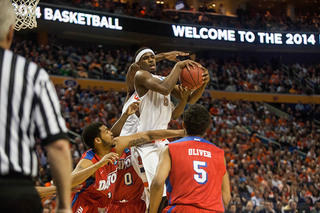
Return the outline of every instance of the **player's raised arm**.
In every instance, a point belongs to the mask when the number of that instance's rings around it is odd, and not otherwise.
[[[119,155],[122,154],[123,150],[130,147],[134,146],[138,146],[155,140],[168,138],[179,137],[184,137],[185,135],[185,131],[184,129],[182,130],[158,130],[148,131],[132,134],[134,135],[126,136],[122,136],[115,138],[114,137],[115,144],[116,142],[115,150]]]
[[[151,190],[150,199],[150,204],[149,213],[157,213],[162,197],[164,184],[168,176],[171,169],[171,160],[168,146],[167,146],[162,149],[159,159],[159,163],[157,167],[156,174],[152,182],[150,190]]]
[[[155,56],[156,62],[158,62],[165,59],[172,61],[179,62],[179,58],[178,60],[177,57],[182,56],[188,56],[189,54],[190,53],[186,53],[181,51],[172,51],[168,52],[160,53],[156,55]]]
[[[177,104],[172,112],[172,117],[170,118],[174,120],[176,119],[180,117],[180,116],[183,112],[185,108],[189,97],[191,92],[187,87],[183,87],[182,85],[176,85],[175,89],[176,88],[177,88],[180,98],[179,103]]]
[[[137,71],[141,69],[137,62],[133,63],[132,63],[130,67],[128,69],[126,76],[127,95],[126,100],[127,101],[135,90],[134,85],[134,78]]]
[[[130,104],[127,109],[125,113],[124,112],[121,116],[112,127],[110,130],[113,134],[114,137],[116,137],[120,135],[122,128],[129,116],[133,114],[138,110],[140,102],[135,102],[131,104]]]
[[[187,60],[176,63],[176,64],[168,76],[162,81],[159,79],[154,77],[147,71],[140,70],[136,73],[134,81],[135,81],[135,86],[137,91],[140,96],[144,95],[148,90],[151,90],[159,93],[163,95],[168,95],[174,88],[178,80],[180,74],[183,67],[187,67],[189,69],[190,66],[193,67],[197,66],[201,68],[202,66],[196,62],[195,62],[191,60]]]

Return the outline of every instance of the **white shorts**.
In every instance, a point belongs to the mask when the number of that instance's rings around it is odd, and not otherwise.
[[[165,145],[169,143],[169,141],[167,140],[158,140],[154,142],[156,143],[149,143],[142,146],[134,147],[131,148],[131,153],[133,157],[132,160],[133,167],[144,183],[148,182],[148,190],[150,190],[149,186],[150,187],[156,172],[157,167],[159,162],[159,156],[162,149]],[[166,196],[166,189],[164,186],[163,196]],[[142,166],[139,162],[139,156],[141,157],[140,160],[142,160]]]

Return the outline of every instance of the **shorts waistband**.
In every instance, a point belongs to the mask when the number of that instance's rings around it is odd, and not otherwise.
[[[139,202],[145,202],[141,199],[136,199],[138,200],[132,200],[126,201],[128,200],[117,201],[113,200],[112,199],[111,204],[116,205],[128,205],[135,204]]]

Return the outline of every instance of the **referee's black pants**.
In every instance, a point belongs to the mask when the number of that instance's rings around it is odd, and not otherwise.
[[[20,178],[6,177],[0,177],[0,213],[42,213],[42,206],[41,201],[39,195],[34,186],[33,181]]]

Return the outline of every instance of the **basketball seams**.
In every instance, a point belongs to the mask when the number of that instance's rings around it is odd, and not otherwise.
[[[184,82],[182,83],[187,84],[185,83],[189,84],[192,88],[195,86],[188,81],[182,76],[180,76],[180,83]],[[189,88],[189,87],[188,86],[188,88]]]
[[[194,79],[192,74],[191,74],[190,70],[187,69],[188,72],[194,84],[193,85],[194,88],[195,86],[196,88],[197,84]]]
[[[197,67],[193,68],[191,67],[189,71],[186,67],[184,67],[180,75],[180,82],[183,86],[187,86],[188,88],[193,90],[198,88],[202,85],[203,81],[202,79],[201,78],[200,71],[204,72],[202,71],[204,70],[198,70],[201,68]],[[202,80],[202,82],[200,81]]]

